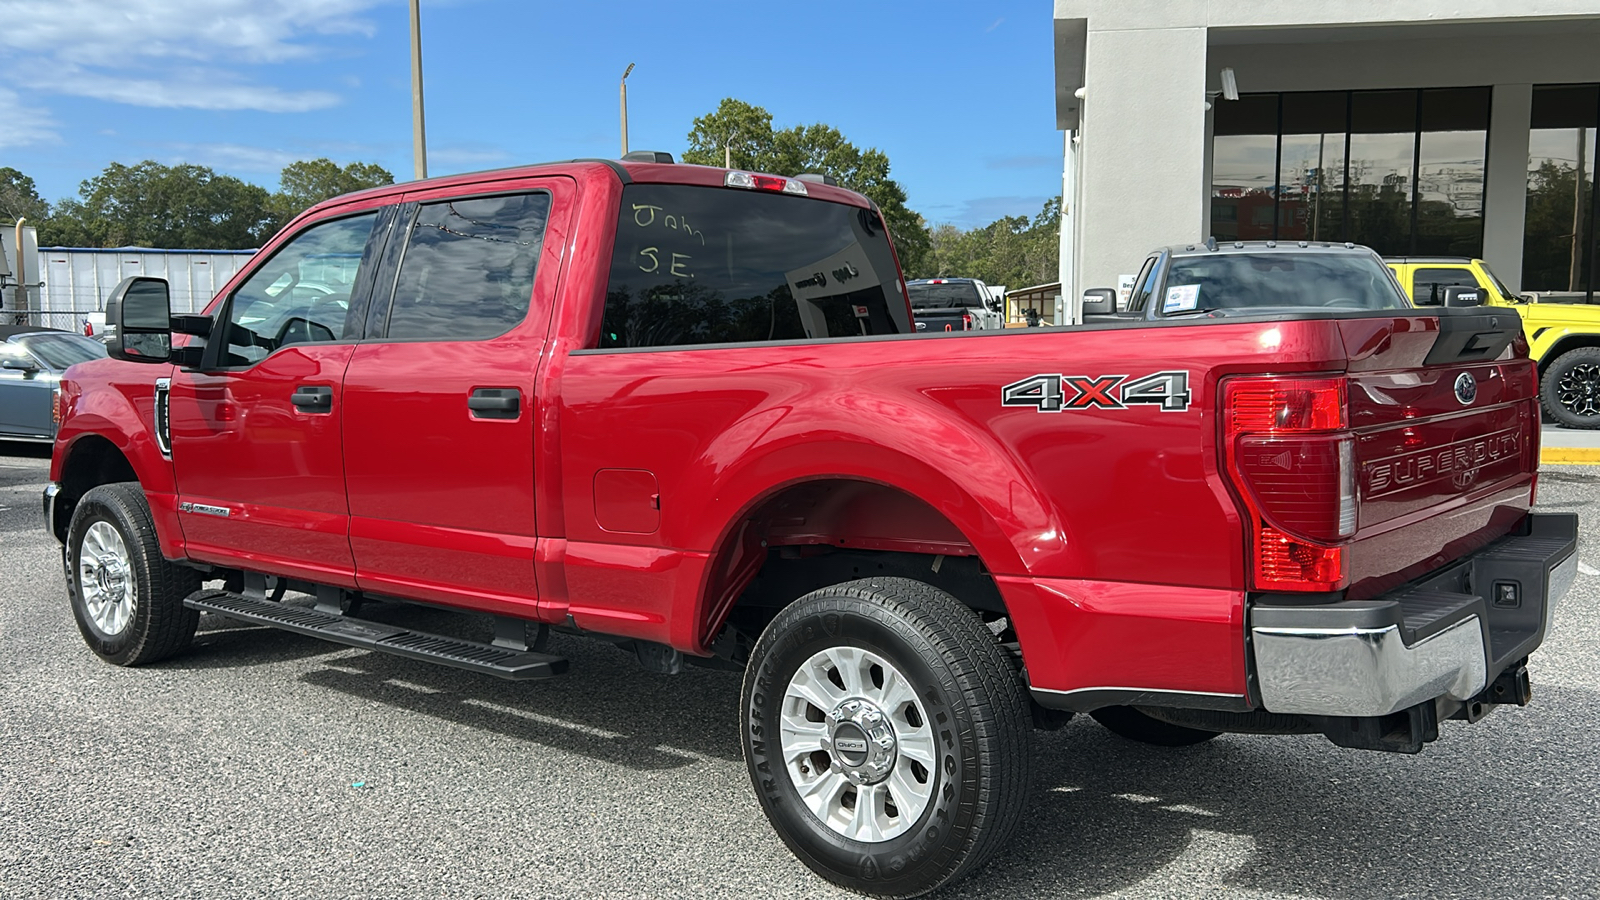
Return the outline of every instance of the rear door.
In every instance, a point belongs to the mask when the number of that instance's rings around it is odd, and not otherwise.
[[[535,378],[544,350],[576,188],[569,178],[549,177],[445,188],[408,194],[384,270],[367,340],[355,350],[344,379],[345,432],[351,544],[362,590],[461,606],[531,615],[537,599],[533,562],[535,542],[534,461],[538,415]]]
[[[175,369],[170,382],[171,453],[179,494],[179,512],[190,557],[248,567],[354,588],[345,496],[344,448],[340,423],[343,373],[361,333],[364,305],[392,211],[380,207],[339,214],[311,223],[256,263],[217,311],[218,321],[200,370]]]
[[[21,343],[0,341],[0,361],[11,362],[15,365],[34,368],[0,368],[0,434],[35,438],[48,437],[52,431],[51,412],[54,385],[58,379],[48,373],[41,361],[30,355]]]

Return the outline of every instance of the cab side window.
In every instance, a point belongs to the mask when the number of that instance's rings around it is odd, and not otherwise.
[[[1445,288],[1454,286],[1479,287],[1474,274],[1467,268],[1419,268],[1414,271],[1412,297],[1415,305],[1443,305]]]
[[[247,278],[234,294],[229,307],[228,358],[225,365],[250,365],[279,348],[294,343],[339,341],[354,338],[347,320],[350,300],[369,237],[379,213],[373,212],[318,224],[296,236]]]
[[[505,333],[525,318],[529,308],[551,203],[548,192],[457,199],[421,205],[410,228],[409,241],[400,265],[385,334],[390,339],[467,340],[489,338]]]

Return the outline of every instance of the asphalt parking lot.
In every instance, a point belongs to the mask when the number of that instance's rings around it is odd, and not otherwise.
[[[238,627],[207,617],[190,653],[149,669],[119,669],[99,662],[78,638],[61,585],[58,546],[43,534],[38,504],[49,462],[43,451],[0,443],[0,891],[7,897],[846,897],[796,863],[766,824],[747,783],[735,730],[738,676],[695,668],[679,676],[649,676],[625,653],[597,641],[555,636],[551,648],[572,658],[572,674],[546,683],[517,684],[345,648],[277,631]],[[943,897],[1600,897],[1600,570],[1600,466],[1550,467],[1540,476],[1541,505],[1587,516],[1580,576],[1558,613],[1556,633],[1533,660],[1534,705],[1500,710],[1478,724],[1445,723],[1441,740],[1416,757],[1342,750],[1317,737],[1226,737],[1174,751],[1126,743],[1083,717],[1036,740],[1036,791],[1027,821],[1010,851]],[[373,613],[444,631],[430,610],[387,607]]]

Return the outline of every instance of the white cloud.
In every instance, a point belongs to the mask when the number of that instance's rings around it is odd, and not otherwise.
[[[0,123],[5,123],[0,129],[0,148],[25,146],[60,142],[59,136],[54,130],[56,123],[46,110],[24,105],[16,92],[0,87]]]
[[[272,148],[226,143],[176,143],[170,145],[171,151],[163,155],[168,162],[202,165],[223,171],[264,172],[276,173],[289,164],[307,158],[305,154]]]
[[[0,0],[0,20],[7,24],[0,32],[0,46],[35,53],[47,53],[59,60],[75,64],[117,67],[115,63],[136,58],[209,60],[223,58],[255,63],[272,63],[304,57],[315,51],[303,38],[307,35],[372,35],[375,27],[358,16],[382,0],[109,0]]]
[[[165,80],[101,74],[80,70],[64,69],[49,73],[48,79],[37,83],[40,89],[47,85],[63,93],[145,107],[217,110],[255,110],[267,112],[299,112],[330,107],[339,103],[339,95],[325,91],[284,91],[273,87],[240,83],[224,70],[192,69]]]
[[[292,91],[245,81],[236,71],[239,66],[280,64],[327,53],[330,38],[372,37],[376,26],[361,15],[386,0],[0,0],[0,60],[28,59],[28,66],[5,66],[35,89],[143,106],[295,112],[336,105],[339,96],[327,91]]]

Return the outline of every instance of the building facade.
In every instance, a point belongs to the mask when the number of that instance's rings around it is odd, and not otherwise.
[[[1203,240],[1354,241],[1389,255],[1481,256],[1513,290],[1563,293],[1577,300],[1597,299],[1600,198],[1595,179],[1596,130],[1600,123],[1600,3],[1569,0],[1344,0],[1332,4],[1293,0],[1055,0],[1056,120],[1065,134],[1061,279],[1068,299],[1091,287],[1115,287],[1154,247]]]

